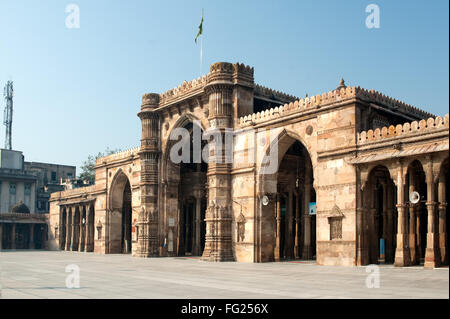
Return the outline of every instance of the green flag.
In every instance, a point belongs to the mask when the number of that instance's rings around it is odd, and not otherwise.
[[[197,35],[195,39],[195,43],[197,43],[197,38],[202,34],[203,26],[203,8],[202,10],[202,14],[201,21],[199,26],[199,30]]]

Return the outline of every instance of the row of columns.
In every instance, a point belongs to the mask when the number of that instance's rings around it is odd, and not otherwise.
[[[94,209],[92,203],[87,204],[82,204],[75,206],[71,206],[62,208],[63,211],[60,224],[61,226],[60,235],[60,249],[68,251],[93,252],[94,250]]]
[[[427,190],[427,199],[426,203],[427,213],[427,234],[426,239],[425,262],[424,267],[431,268],[437,267],[448,262],[447,251],[445,240],[446,236],[446,208],[447,204],[445,201],[445,175],[441,174],[439,177],[438,188],[438,202],[435,201],[436,186],[433,174],[433,167],[430,159],[425,171]],[[418,233],[415,212],[415,205],[408,205],[405,203],[404,184],[405,184],[403,170],[399,169],[397,179],[397,185],[398,201],[397,205],[398,215],[397,246],[395,257],[395,266],[408,266],[416,263],[417,259],[417,237]]]
[[[27,224],[29,232],[28,233],[28,241],[26,249],[35,249],[35,236],[34,232],[35,224],[31,223],[33,224]],[[11,226],[11,230],[9,236],[11,245],[10,249],[14,249],[13,250],[17,248],[16,235],[16,224],[12,222]],[[5,225],[0,223],[0,249],[4,248],[3,247],[3,233],[6,233],[6,227],[2,226]],[[36,224],[41,226],[43,225],[41,224]],[[42,245],[43,243],[43,237],[42,239]]]
[[[446,193],[446,177],[442,167],[438,170],[438,163],[433,163],[432,158],[428,156],[425,168],[425,178],[421,185],[418,173],[422,169],[419,163],[416,169],[411,163],[408,170],[400,160],[390,169],[395,169],[397,173],[395,184],[391,182],[389,170],[385,168],[385,177],[379,170],[377,178],[373,169],[370,173],[365,171],[369,178],[367,183],[360,185],[357,197],[357,213],[356,217],[357,229],[357,264],[362,265],[378,262],[380,256],[379,245],[379,235],[378,226],[383,228],[381,236],[385,241],[385,259],[388,263],[393,261],[396,266],[406,266],[419,264],[423,257],[425,261],[425,267],[431,268],[448,263],[448,250],[446,238],[446,216],[447,212]],[[425,212],[421,202],[414,204],[408,201],[409,194],[414,191],[425,192],[418,186],[426,184],[426,193]],[[423,225],[423,214],[426,214],[427,223],[426,240],[422,243]],[[376,179],[382,188],[382,207],[379,207],[380,199],[380,193],[375,190]],[[383,220],[382,226],[377,221],[381,216]],[[359,168],[360,176],[363,176],[360,166]],[[425,256],[422,255],[424,246],[425,248]]]
[[[382,233],[381,235],[385,242],[385,261],[389,262],[393,262],[394,258],[395,244],[395,222],[394,218],[396,218],[394,211],[395,211],[394,184],[389,182],[387,179],[380,182],[380,186],[382,189],[382,206],[377,208],[377,203],[379,200],[377,190],[374,186],[375,181],[371,181],[370,185],[366,186],[366,201],[361,212],[364,226],[363,229],[363,241],[364,250],[362,258],[362,263],[377,263],[380,257],[379,250],[379,222],[378,218],[382,218]]]

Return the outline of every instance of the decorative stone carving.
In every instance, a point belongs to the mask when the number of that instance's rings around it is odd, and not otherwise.
[[[245,238],[245,227],[246,221],[245,217],[241,212],[237,220],[237,241],[239,242],[243,242]]]

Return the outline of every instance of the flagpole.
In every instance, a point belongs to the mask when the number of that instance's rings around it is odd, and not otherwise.
[[[200,50],[200,77],[202,74],[202,62],[203,54],[202,41],[203,43],[202,38],[204,37],[200,37],[200,43],[201,41]]]

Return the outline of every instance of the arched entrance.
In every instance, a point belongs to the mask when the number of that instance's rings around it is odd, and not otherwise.
[[[166,161],[167,169],[166,173],[169,193],[166,203],[166,209],[168,210],[175,204],[177,208],[176,227],[170,227],[170,222],[167,237],[168,241],[168,253],[180,256],[201,256],[204,250],[206,229],[205,217],[207,198],[206,176],[207,168],[207,164],[201,157],[200,162],[195,158],[194,151],[199,146],[194,147],[194,135],[199,136],[202,150],[206,142],[201,139],[202,129],[198,121],[193,121],[188,118],[186,118],[176,126],[185,129],[189,134],[189,138],[178,152],[180,156],[182,150],[189,149],[190,157],[186,162],[183,160],[179,163],[175,163],[171,160],[170,155],[171,148],[182,140],[170,141],[166,149]]]
[[[257,218],[257,224],[261,222],[261,226],[257,226],[256,241],[256,261],[275,261],[295,259],[311,260],[316,258],[316,218],[315,214],[316,196],[314,186],[313,167],[309,152],[299,139],[284,131],[273,143],[277,143],[277,153],[278,167],[276,173],[266,174],[264,164],[261,170],[261,196],[269,196],[269,203],[265,205],[260,202],[261,216]]]
[[[427,190],[426,177],[422,165],[418,160],[415,160],[409,164],[406,177],[408,201],[408,209],[409,243],[411,264],[414,265],[424,263],[427,241],[427,232],[428,216],[426,204]],[[419,193],[420,199],[418,203],[414,204],[409,201],[409,194],[415,191]]]
[[[110,211],[109,248],[109,253],[118,253],[129,254],[132,250],[132,199],[130,182],[127,176],[121,171],[116,175],[111,187],[110,203],[111,207]]]
[[[392,180],[388,169],[384,166],[378,165],[371,170],[368,179],[364,188],[364,198],[365,212],[363,218],[363,225],[362,232],[364,249],[367,252],[363,264],[378,264],[379,262],[392,263],[394,262],[396,244],[397,216],[395,205],[397,203],[396,194],[396,187]]]

